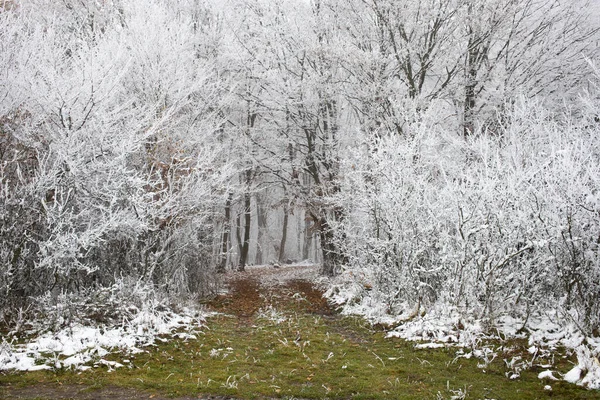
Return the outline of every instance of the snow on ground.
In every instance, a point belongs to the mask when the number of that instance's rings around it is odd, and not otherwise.
[[[202,325],[209,313],[189,308],[177,313],[170,311],[162,304],[154,304],[152,300],[146,300],[145,306],[132,315],[128,315],[119,326],[88,326],[76,322],[58,331],[45,333],[31,338],[25,343],[8,342],[4,337],[0,345],[0,370],[10,370],[29,371],[58,368],[74,368],[80,370],[85,370],[93,366],[106,365],[109,369],[123,366],[123,364],[103,359],[110,353],[132,354],[143,351],[143,347],[151,345],[157,340],[163,340],[160,335],[174,335],[183,339],[194,338],[194,334]],[[226,279],[235,279],[241,276],[253,278],[266,286],[276,286],[292,280],[315,280],[318,275],[318,266],[308,260],[291,265],[271,265],[247,266],[245,272],[231,272],[227,274]],[[124,289],[119,286],[117,292],[122,293],[141,291],[134,298],[143,298],[146,292],[151,293],[147,288],[128,287]],[[283,317],[271,309],[260,310],[260,316],[269,320],[278,321]],[[121,303],[119,307],[126,311],[137,307],[126,307]],[[120,304],[111,297],[110,304]]]
[[[574,323],[559,325],[560,317],[555,313],[530,316],[526,322],[522,320],[505,316],[497,319],[491,329],[481,320],[474,318],[467,318],[457,310],[442,304],[436,306],[425,313],[411,312],[407,309],[400,315],[390,314],[388,305],[384,304],[375,297],[368,282],[355,275],[342,274],[329,283],[325,296],[333,303],[342,307],[342,314],[360,315],[372,323],[396,327],[388,333],[388,337],[395,337],[417,342],[414,349],[425,349],[452,346],[459,348],[457,355],[465,358],[475,357],[482,360],[480,366],[484,369],[497,355],[490,346],[485,345],[487,339],[505,339],[516,338],[527,339],[532,360],[504,360],[514,371],[509,378],[516,379],[519,375],[519,371],[530,366],[535,359],[562,349],[577,356],[578,364],[564,375],[548,370],[539,374],[539,379],[561,377],[565,380],[592,389],[600,389],[600,338],[585,337]],[[540,365],[547,368],[551,365]]]
[[[303,280],[312,281],[316,280],[319,274],[319,266],[308,259],[300,262],[291,264],[278,264],[262,265],[246,266],[244,272],[231,272],[227,274],[227,279],[252,278],[257,280],[264,286],[277,286],[293,280]]]
[[[168,311],[157,311],[151,307],[146,307],[128,321],[123,321],[121,326],[108,327],[104,326],[86,326],[76,323],[57,332],[45,333],[22,344],[12,343],[3,338],[0,344],[0,370],[34,371],[44,369],[63,368],[88,369],[92,366],[105,365],[110,369],[123,366],[123,364],[103,359],[109,353],[131,354],[141,352],[143,347],[151,345],[157,340],[164,340],[158,335],[172,335],[186,339],[195,338],[194,334],[202,325],[208,314],[200,310],[184,309],[179,313]]]

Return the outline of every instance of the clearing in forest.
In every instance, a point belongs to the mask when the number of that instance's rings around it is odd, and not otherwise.
[[[381,327],[372,327],[359,318],[342,316],[326,302],[315,280],[317,273],[315,266],[252,268],[246,272],[228,274],[225,279],[227,290],[205,305],[217,313],[209,318],[197,339],[174,339],[146,349],[142,354],[114,356],[115,362],[127,357],[130,366],[109,372],[104,366],[83,372],[66,370],[19,373],[3,372],[0,376],[0,397],[8,399],[159,399],[168,398],[191,399],[261,398],[402,399],[586,399],[599,398],[598,394],[567,383],[537,379],[541,369],[534,367],[521,373],[518,379],[510,380],[511,370],[501,356],[481,367],[481,360],[457,358],[455,348],[416,350],[414,343],[387,337]],[[525,343],[496,344],[504,349],[505,358],[528,357]],[[557,363],[564,373],[571,368],[570,360],[565,359]]]

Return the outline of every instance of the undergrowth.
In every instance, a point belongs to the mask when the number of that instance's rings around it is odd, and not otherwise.
[[[539,365],[520,370],[518,377],[514,376],[516,361],[530,358],[526,342],[489,343],[499,355],[483,364],[481,359],[457,357],[457,348],[415,350],[414,343],[395,338],[385,338],[385,332],[372,327],[359,318],[345,317],[329,312],[308,312],[311,301],[305,293],[280,292],[253,300],[263,302],[264,307],[250,317],[222,313],[210,318],[196,339],[175,339],[152,346],[143,353],[132,355],[112,354],[110,359],[127,365],[111,373],[105,365],[80,373],[71,370],[43,371],[24,373],[3,373],[0,377],[0,386],[26,386],[41,383],[82,384],[95,390],[110,386],[129,387],[172,396],[224,395],[239,398],[311,398],[404,399],[542,399],[546,398],[573,399],[599,398],[598,393],[563,382],[538,379]],[[572,368],[573,359],[557,357],[552,368],[563,373]]]

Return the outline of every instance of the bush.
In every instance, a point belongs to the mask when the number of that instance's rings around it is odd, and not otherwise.
[[[389,313],[410,316],[443,303],[466,314],[475,315],[491,324],[503,314],[527,319],[530,313],[559,308],[565,317],[572,318],[588,333],[599,327],[597,298],[599,292],[600,194],[600,129],[596,126],[577,125],[572,119],[559,119],[534,102],[521,101],[515,105],[496,135],[485,132],[465,139],[444,132],[423,122],[415,128],[416,135],[410,137],[390,136],[370,143],[368,151],[359,152],[349,165],[344,195],[350,196],[351,212],[345,227],[349,251],[353,256],[350,268],[371,276],[376,296],[388,304]]]

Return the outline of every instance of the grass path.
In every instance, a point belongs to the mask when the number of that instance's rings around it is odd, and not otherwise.
[[[206,304],[220,314],[209,319],[206,327],[196,340],[172,340],[135,357],[127,356],[132,367],[110,372],[101,368],[81,373],[69,371],[0,374],[0,398],[52,399],[67,398],[95,399],[192,398],[216,399],[235,398],[284,398],[443,399],[457,398],[480,399],[585,399],[600,398],[600,394],[560,382],[545,382],[537,378],[538,370],[524,371],[519,379],[511,380],[506,377],[507,368],[503,360],[496,360],[484,369],[477,367],[478,360],[455,357],[456,349],[414,350],[414,344],[396,339],[386,339],[383,331],[374,329],[359,319],[339,316],[323,299],[319,290],[310,281],[293,279],[262,285],[259,277],[250,273],[234,275],[229,282],[230,291]],[[521,354],[526,357],[525,344],[514,343],[513,356]],[[571,367],[564,359],[561,365],[563,372]],[[544,385],[552,385],[552,391],[545,390]]]

